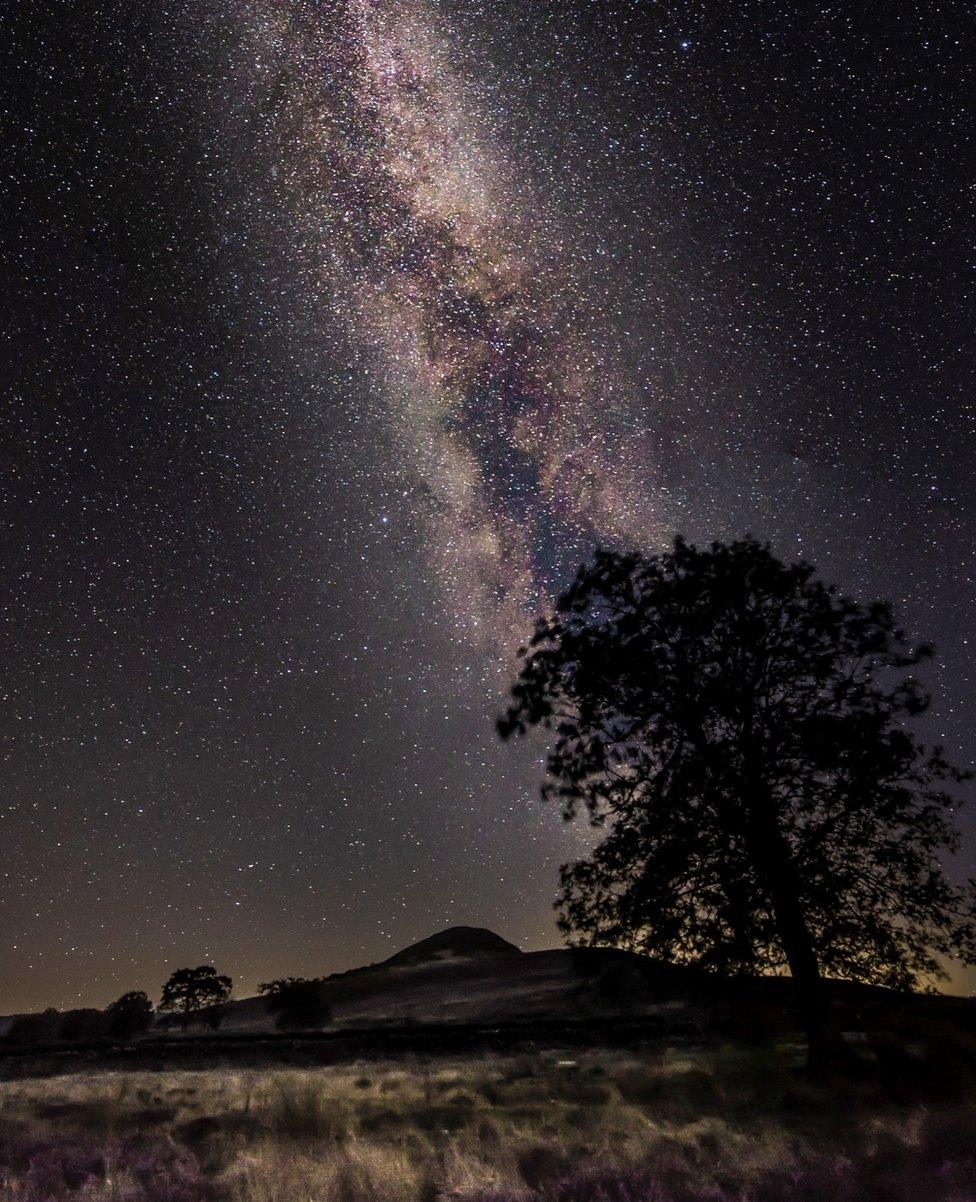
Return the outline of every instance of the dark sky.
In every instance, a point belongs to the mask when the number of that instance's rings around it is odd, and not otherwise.
[[[3,347],[0,795],[0,1010],[105,1003],[127,988],[157,989],[172,967],[212,960],[245,994],[269,976],[324,973],[372,960],[451,923],[485,925],[527,947],[553,945],[556,866],[586,844],[536,801],[541,747],[499,745],[492,724],[520,634],[596,541],[660,548],[677,529],[698,540],[752,533],[811,560],[852,594],[893,599],[911,630],[938,643],[926,731],[964,765],[976,760],[973,645],[976,610],[976,264],[973,17],[960,6],[381,0],[236,0],[72,5],[37,0],[0,16],[13,153],[5,172],[7,308]],[[962,816],[971,861],[976,811]]]

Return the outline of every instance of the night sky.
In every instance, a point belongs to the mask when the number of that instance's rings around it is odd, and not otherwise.
[[[810,559],[854,596],[891,598],[912,632],[937,642],[925,731],[963,765],[975,762],[976,482],[975,23],[962,6],[547,0],[171,0],[71,5],[35,0],[0,15],[12,150],[4,169],[7,293],[2,352],[0,655],[0,1010],[106,1003],[130,987],[157,991],[173,967],[212,961],[242,996],[273,975],[317,975],[374,960],[451,923],[485,925],[526,947],[553,946],[556,867],[587,843],[537,800],[542,744],[501,745],[493,729],[520,636],[597,541],[659,549],[679,530],[697,541],[751,534]],[[961,816],[974,856],[976,805]]]

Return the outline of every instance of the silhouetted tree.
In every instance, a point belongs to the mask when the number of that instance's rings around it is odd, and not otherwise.
[[[259,986],[259,992],[267,997],[267,1008],[276,1018],[276,1024],[279,1029],[318,1028],[331,1021],[331,1009],[325,997],[325,987],[322,979],[308,979],[291,977],[263,983]]]
[[[130,991],[109,1005],[106,1010],[108,1034],[118,1038],[129,1039],[148,1030],[152,1023],[153,1015],[153,1008],[147,993],[140,991]]]
[[[543,797],[558,799],[568,820],[583,807],[606,834],[589,857],[561,869],[560,924],[580,942],[620,946],[725,972],[790,971],[809,1040],[811,1065],[821,1064],[828,1050],[823,974],[903,988],[942,976],[941,955],[976,961],[976,908],[973,889],[958,888],[945,876],[939,853],[956,851],[960,840],[949,818],[957,802],[946,787],[967,777],[947,763],[940,749],[926,749],[904,725],[928,706],[928,696],[905,672],[930,654],[928,647],[911,647],[885,604],[859,605],[819,582],[808,563],[786,565],[752,539],[701,551],[678,538],[671,552],[650,558],[601,551],[559,601],[553,617],[539,621],[512,691],[513,703],[498,725],[504,738],[538,725],[554,733]]]
[[[83,1042],[101,1038],[105,1033],[107,1022],[104,1012],[94,1008],[81,1008],[64,1012],[58,1030],[58,1039],[67,1042]]]
[[[55,1008],[49,1008],[41,1013],[19,1015],[13,1021],[7,1033],[6,1039],[11,1043],[21,1046],[35,1046],[52,1043],[56,1041],[62,1016]]]
[[[213,966],[205,965],[194,968],[187,968],[174,971],[163,987],[159,1009],[178,1012],[181,1025],[185,1030],[194,1014],[206,1008],[220,1006],[230,994],[232,985],[230,977],[218,974]]]

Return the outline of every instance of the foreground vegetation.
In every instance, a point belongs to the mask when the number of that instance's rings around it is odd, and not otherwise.
[[[297,1071],[203,1071],[83,1074],[0,1083],[0,1199],[9,1202],[430,1202],[451,1198],[471,1202],[781,1202],[786,1199],[958,1202],[976,1197],[976,1113],[969,1070],[957,1045],[939,1071],[943,1097],[910,1073],[883,1083],[876,1073],[843,1085],[815,1085],[794,1068],[799,1050],[634,1053],[588,1052],[571,1058],[555,1052],[483,1059],[385,1062]]]

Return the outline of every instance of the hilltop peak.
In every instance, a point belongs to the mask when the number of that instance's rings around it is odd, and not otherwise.
[[[488,929],[464,926],[455,926],[428,937],[398,952],[382,963],[387,966],[409,965],[430,961],[459,958],[508,955],[521,955],[521,949]]]

